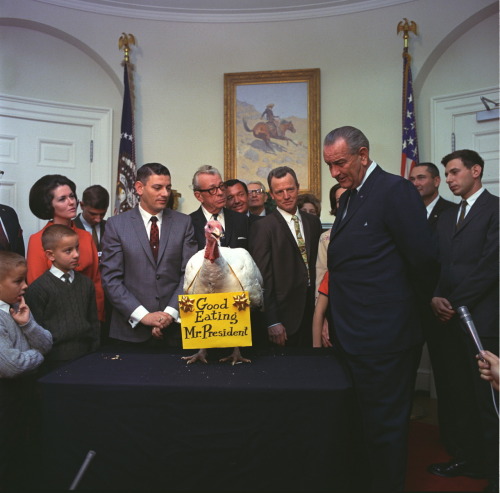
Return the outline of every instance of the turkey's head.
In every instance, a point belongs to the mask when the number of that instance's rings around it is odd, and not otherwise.
[[[223,230],[222,226],[220,222],[215,220],[211,220],[206,223],[204,230],[205,232],[206,243],[205,250],[205,254],[204,258],[208,259],[213,263],[219,256],[218,242],[220,238],[223,234]]]

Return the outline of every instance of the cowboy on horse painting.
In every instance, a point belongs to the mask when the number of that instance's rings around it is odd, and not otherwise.
[[[247,132],[252,132],[255,137],[263,140],[268,148],[272,150],[271,142],[271,138],[280,140],[284,140],[288,143],[291,142],[296,145],[298,145],[284,134],[288,131],[295,133],[296,129],[291,121],[281,120],[279,116],[275,116],[272,109],[275,105],[271,103],[267,105],[260,118],[266,117],[267,122],[259,122],[251,129],[249,128],[245,119],[243,117],[243,126]]]
[[[272,109],[274,105],[275,104],[271,103],[266,106],[266,108],[262,114],[261,117],[262,118],[266,117],[268,124],[270,127],[274,127],[279,137],[283,137],[284,135],[285,134],[281,134],[281,130],[279,127],[280,118],[279,116],[275,116]]]

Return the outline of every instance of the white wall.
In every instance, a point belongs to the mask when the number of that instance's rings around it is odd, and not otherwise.
[[[418,123],[421,156],[430,155],[429,98],[446,93],[492,86],[498,84],[498,29],[495,4],[490,0],[417,0],[399,6],[340,16],[300,21],[225,24],[179,23],[140,20],[87,13],[28,0],[0,0],[0,93],[113,108],[114,112],[114,147],[112,167],[115,177],[122,96],[117,81],[122,79],[121,55],[116,44],[122,32],[133,33],[139,42],[133,49],[132,60],[135,64],[137,151],[137,162],[160,161],[171,169],[174,185],[183,195],[180,210],[189,214],[198,204],[189,188],[192,174],[200,164],[213,164],[223,171],[224,142],[223,77],[224,72],[237,72],[319,67],[321,71],[321,137],[336,126],[350,124],[360,127],[372,142],[372,157],[390,171],[399,173],[401,129],[402,38],[396,35],[397,24],[404,16],[418,23],[420,34],[410,42],[414,79],[436,49],[446,45],[448,35],[462,25],[467,26],[462,36],[453,40],[422,83],[422,90],[418,97]],[[322,164],[323,221],[329,221],[328,191],[333,181]],[[466,23],[475,15],[482,15],[486,20],[471,27]],[[491,5],[488,15],[477,13]]]
[[[498,86],[499,81],[498,77],[499,71],[498,16],[491,16],[467,31],[448,48],[438,60],[434,68],[426,80],[418,99],[418,117],[420,122],[430,122],[431,98],[462,93],[475,89],[480,89]],[[432,160],[431,140],[431,128],[429,124],[424,125],[420,124],[419,131],[420,161],[427,161]],[[451,142],[450,136],[445,137]]]

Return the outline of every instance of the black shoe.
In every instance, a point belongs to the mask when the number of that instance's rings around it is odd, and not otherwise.
[[[473,478],[483,478],[484,476],[479,472],[474,470],[464,461],[451,460],[453,461],[446,463],[439,463],[430,465],[427,470],[431,473],[443,477],[448,477],[448,478],[460,476],[465,476]]]

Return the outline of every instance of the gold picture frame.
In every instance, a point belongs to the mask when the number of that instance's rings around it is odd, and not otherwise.
[[[226,180],[237,178],[247,183],[251,181],[261,181],[267,185],[267,176],[271,169],[285,165],[295,169],[300,186],[300,193],[312,193],[321,200],[321,175],[320,171],[321,155],[320,132],[320,68],[291,70],[231,73],[224,74],[224,175]]]

